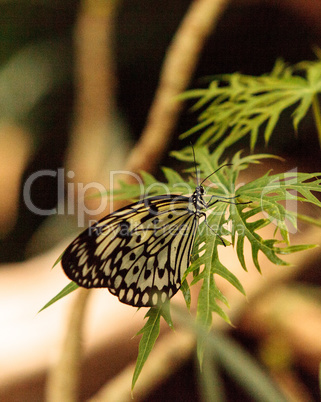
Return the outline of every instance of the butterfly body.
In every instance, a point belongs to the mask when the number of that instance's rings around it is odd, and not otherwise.
[[[147,198],[113,212],[81,233],[67,248],[62,257],[62,266],[67,276],[79,285],[88,288],[105,287],[122,302],[134,306],[140,307],[153,306],[163,303],[177,292],[181,285],[181,279],[189,265],[194,240],[200,217],[206,214],[201,211],[209,207],[203,198],[204,190],[202,186],[198,185],[191,197],[176,195],[162,195]]]

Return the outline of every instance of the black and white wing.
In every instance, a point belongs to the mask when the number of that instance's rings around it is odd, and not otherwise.
[[[62,257],[62,266],[67,276],[79,285],[87,288],[100,287],[107,287],[111,293],[117,296],[121,302],[137,307],[154,306],[172,297],[180,289],[182,276],[189,265],[192,248],[199,221],[199,215],[189,197],[169,195],[148,198],[121,209],[107,216],[83,232],[68,246]]]

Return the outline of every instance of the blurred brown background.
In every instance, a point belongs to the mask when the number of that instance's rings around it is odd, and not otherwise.
[[[47,371],[57,362],[66,325],[65,311],[73,311],[69,301],[63,301],[37,316],[36,312],[68,282],[57,266],[52,272],[51,267],[70,240],[70,236],[79,232],[77,216],[70,214],[36,215],[26,207],[23,197],[24,182],[35,172],[46,169],[56,172],[59,167],[75,173],[73,183],[99,182],[108,187],[110,170],[123,169],[132,157],[131,152],[145,128],[158,85],[164,56],[192,2],[184,0],[165,2],[153,0],[92,1],[67,1],[1,2],[0,7],[0,186],[0,256],[1,260],[0,273],[0,342],[3,354],[0,358],[0,399],[31,401],[50,399],[54,393],[48,393]],[[263,361],[271,359],[270,349],[286,355],[279,369],[272,365],[271,372],[288,394],[289,400],[318,400],[317,369],[321,354],[321,344],[316,335],[321,328],[319,252],[314,251],[307,257],[299,257],[291,274],[286,267],[283,279],[257,276],[249,288],[255,302],[251,308],[231,295],[230,304],[237,311],[240,302],[242,315],[235,318],[238,329],[232,331],[235,338]],[[304,60],[315,60],[313,46],[321,46],[321,4],[320,0],[270,1],[222,1],[222,12],[218,14],[213,31],[206,39],[189,82],[190,89],[202,85],[201,78],[217,74],[238,72],[257,75],[269,72],[278,57],[292,64]],[[126,367],[136,356],[137,338],[129,343],[132,337],[142,325],[142,312],[134,316],[134,309],[122,305],[105,291],[98,291],[92,297],[84,336],[87,351],[80,388],[80,400],[87,400]],[[311,114],[304,119],[296,137],[291,123],[290,112],[283,115],[267,151],[287,158],[287,167],[309,172],[320,171],[320,150]],[[149,388],[140,400],[202,400],[195,361],[187,351],[179,368],[169,369],[170,377]],[[57,177],[42,176],[32,184],[31,199],[40,209],[50,209],[69,204],[66,180],[64,196],[59,198]],[[190,112],[188,103],[183,108],[163,150],[178,149],[187,144],[178,139],[178,135],[196,124],[197,115]],[[225,375],[227,400],[254,400]],[[273,301],[282,296],[280,301],[297,307],[282,319],[274,321]],[[310,228],[300,234],[300,241],[319,243],[320,234]],[[173,160],[160,152],[158,165],[147,167],[161,179],[158,166],[172,164]],[[236,275],[246,282],[253,272],[243,275],[238,271]],[[88,208],[95,208],[95,200],[88,200]],[[264,151],[263,140],[256,151]],[[248,149],[248,143],[244,142],[239,148]],[[193,347],[187,342],[186,348],[192,351]]]

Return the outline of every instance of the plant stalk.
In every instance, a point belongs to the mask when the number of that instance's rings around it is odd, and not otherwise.
[[[313,97],[312,104],[313,114],[315,123],[317,130],[320,147],[321,149],[321,122],[320,105],[317,94],[316,93]]]

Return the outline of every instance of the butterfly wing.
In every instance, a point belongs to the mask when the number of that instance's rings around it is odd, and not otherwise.
[[[107,216],[86,230],[69,245],[62,257],[62,266],[68,277],[79,285],[87,288],[98,287],[107,287],[111,293],[117,296],[121,302],[135,306],[153,306],[163,302],[174,295],[180,287],[182,276],[189,265],[192,248],[199,221],[199,217],[189,197],[170,195],[149,198],[121,209]]]

